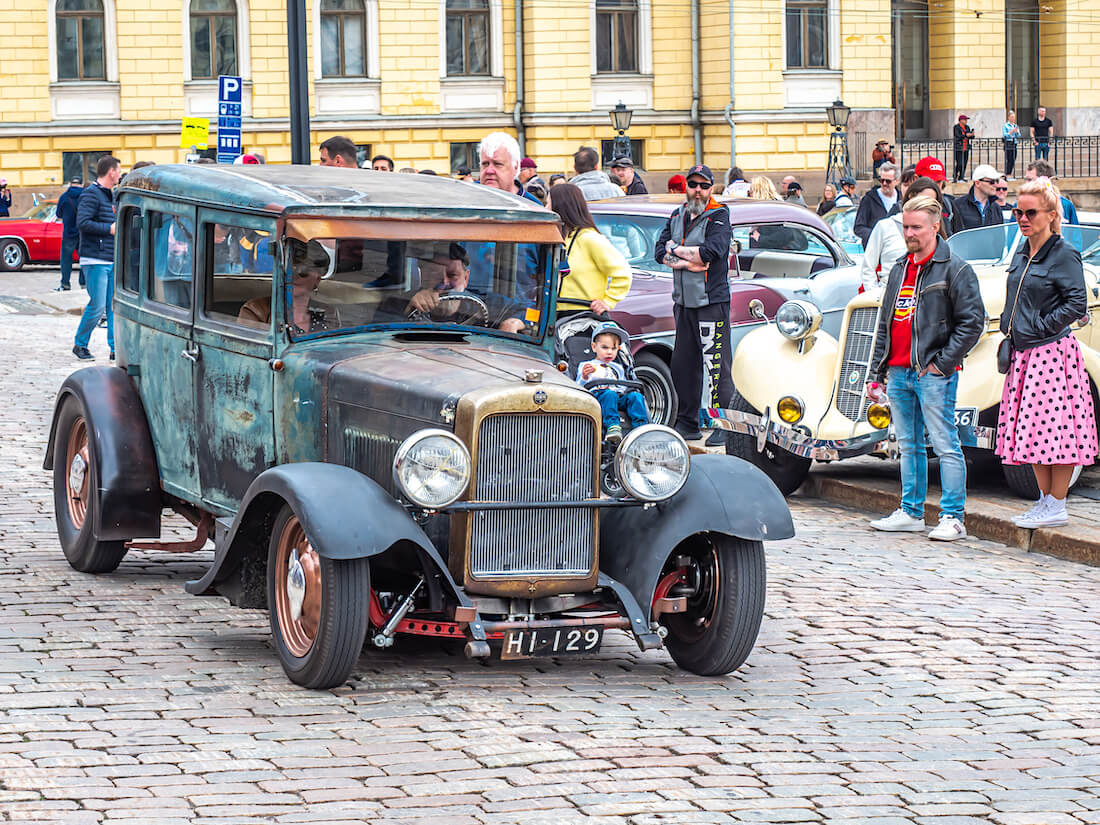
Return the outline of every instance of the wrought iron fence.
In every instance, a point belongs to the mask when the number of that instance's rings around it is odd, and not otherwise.
[[[1050,138],[1048,159],[1060,177],[1100,177],[1100,136],[1066,136]],[[900,141],[897,146],[900,167],[918,162],[922,158],[930,155],[942,160],[950,178],[955,169],[955,153],[953,140],[912,140]],[[1005,143],[999,138],[975,138],[970,141],[970,150],[965,173],[968,178],[978,164],[989,164],[1003,173],[1006,169]],[[1036,158],[1036,148],[1029,138],[1022,137],[1018,143],[1013,176],[1022,178],[1027,165]]]
[[[849,152],[849,161],[853,177],[857,179],[866,179],[872,177],[872,162],[871,153],[868,147],[868,134],[864,132],[850,132],[848,136]]]

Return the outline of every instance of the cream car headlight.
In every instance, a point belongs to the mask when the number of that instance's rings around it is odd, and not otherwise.
[[[393,466],[394,479],[399,489],[410,501],[419,506],[434,509],[446,506],[457,500],[465,491],[471,475],[471,459],[467,448],[453,433],[440,429],[426,429],[417,432],[407,438],[398,449]]]
[[[649,424],[634,429],[622,441],[615,457],[617,476],[623,487],[630,496],[643,501],[660,501],[671,497],[681,489],[687,479],[690,468],[690,452],[684,439],[673,430],[661,425]]]
[[[780,333],[792,341],[798,341],[813,335],[821,325],[821,314],[819,309],[811,302],[800,300],[791,300],[782,304],[776,313],[775,318],[776,325]]]

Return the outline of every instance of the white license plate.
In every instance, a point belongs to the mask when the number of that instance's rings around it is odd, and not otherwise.
[[[505,633],[501,655],[501,659],[518,659],[544,657],[555,657],[593,654],[598,652],[602,639],[603,627],[598,625],[583,625],[557,628],[543,628],[531,630],[512,630]]]

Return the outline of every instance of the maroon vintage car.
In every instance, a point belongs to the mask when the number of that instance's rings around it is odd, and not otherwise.
[[[812,211],[786,202],[766,202],[742,199],[723,199],[730,209],[733,232],[730,265],[731,301],[731,346],[735,348],[741,337],[764,321],[752,313],[749,303],[758,298],[768,319],[773,318],[780,305],[792,298],[810,299],[822,309],[824,326],[839,324],[844,304],[858,291],[858,269],[835,240],[828,226]],[[638,379],[644,383],[646,399],[655,422],[671,425],[677,408],[669,365],[674,338],[671,270],[654,260],[653,249],[666,220],[683,198],[676,195],[648,195],[592,202],[589,206],[597,226],[626,257],[634,272],[630,294],[614,308],[611,316],[631,334]]]
[[[19,271],[26,263],[45,264],[58,264],[60,257],[63,224],[56,214],[57,200],[41,200],[23,216],[0,218],[0,271]],[[74,252],[74,263],[78,258]]]

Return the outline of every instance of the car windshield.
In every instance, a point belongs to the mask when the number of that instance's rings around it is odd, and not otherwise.
[[[550,244],[440,240],[398,241],[356,238],[318,238],[305,242],[290,238],[284,251],[285,271],[293,274],[287,278],[287,304],[292,337],[392,324],[436,328],[475,327],[537,339],[542,335],[548,267],[556,248]]]
[[[612,242],[634,268],[671,274],[670,268],[654,259],[653,254],[657,240],[667,221],[667,217],[654,216],[595,213],[593,219],[600,232]]]
[[[1007,265],[1025,239],[1015,221],[1004,224],[967,230],[951,236],[948,241],[953,254],[973,264],[996,264]],[[1063,225],[1061,232],[1064,239],[1080,252],[1084,261],[1096,265],[1100,263],[1100,227]]]
[[[49,202],[42,202],[32,207],[25,213],[23,217],[30,219],[46,221],[51,220],[55,215],[57,206],[56,202],[51,201]]]
[[[859,240],[854,234],[854,222],[858,209],[849,207],[831,210],[823,218],[824,222],[830,227],[835,238],[841,243],[845,243]]]

